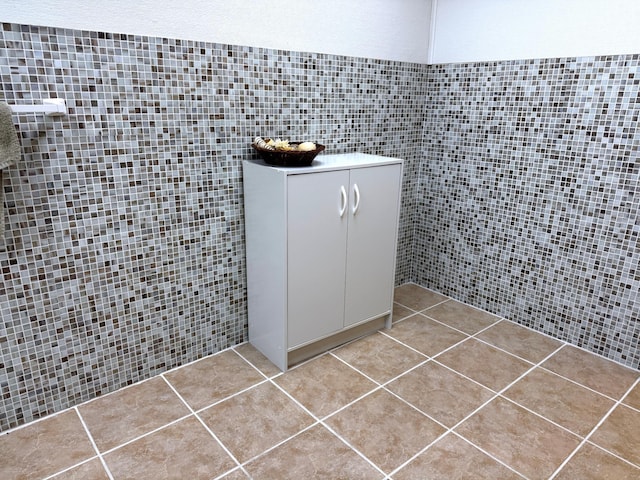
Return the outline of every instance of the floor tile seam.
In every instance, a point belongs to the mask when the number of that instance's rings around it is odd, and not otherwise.
[[[273,381],[270,382],[298,406],[302,409],[314,419],[316,423],[320,423],[344,410],[359,401],[381,389],[382,387],[379,383],[367,377],[371,381],[374,383],[375,387],[334,411],[321,417],[315,414],[306,407],[291,394],[278,384]],[[357,369],[353,369],[357,372],[360,373]]]
[[[382,331],[378,332],[384,336],[415,352],[422,356],[429,358],[430,358],[430,356],[405,343],[398,339],[393,337],[386,333]]]
[[[114,480],[114,479],[97,445],[81,413],[77,407],[73,407],[84,429],[97,456],[90,459],[98,458],[102,465],[110,480]],[[64,470],[66,471],[76,467],[86,462],[86,461]],[[63,472],[57,472],[56,475],[57,475]]]
[[[409,372],[431,361],[431,358],[423,354],[420,354],[425,357],[424,360],[415,365],[411,367],[399,374],[389,379],[382,382],[377,381],[366,374],[345,360],[332,353],[335,358],[343,363],[358,373],[362,375],[369,380],[373,382],[379,387],[374,390],[376,390],[396,380],[404,375]]]
[[[468,414],[451,427],[449,428],[452,432],[478,412],[497,398],[501,397],[504,392],[527,375],[553,354],[553,352],[536,365],[533,365],[510,383],[501,389],[497,391],[479,383],[452,369],[452,371],[476,383],[494,394],[475,409]],[[440,365],[449,368],[439,362],[435,361]]]
[[[388,475],[383,469],[370,459],[362,452],[351,444],[348,440],[340,435],[331,427],[323,421],[320,421],[320,424],[325,428],[339,440],[363,459],[374,468],[382,474],[383,478]]]
[[[596,390],[575,380],[565,376],[548,368],[543,365],[538,366],[545,371],[561,378],[571,383],[584,388],[590,391],[606,398],[615,402],[619,401],[619,400],[604,393]],[[566,344],[555,351],[557,352],[563,348],[569,348],[574,347],[570,344]],[[591,353],[592,356],[596,354]],[[640,379],[639,377],[636,381]]]
[[[585,438],[582,434],[575,432],[551,419],[547,418],[543,414],[536,411],[526,406],[519,403],[515,400],[508,397],[503,394],[497,395],[502,399],[511,403],[520,408],[521,408],[539,418],[548,422],[572,435],[578,437],[581,441]]]
[[[478,312],[487,314],[498,318],[499,319],[505,319],[501,315],[494,313],[479,307],[477,307],[464,301],[459,300],[449,296],[443,294],[439,292],[433,292],[446,297],[447,299],[421,310],[420,313],[433,308],[444,303],[451,301],[465,306],[473,309]]]
[[[243,466],[238,466],[225,472],[213,478],[212,480],[222,480],[229,475],[238,471],[240,471],[244,473],[248,478],[252,478],[244,468]]]
[[[412,409],[416,411],[430,420],[437,424],[441,427],[448,431],[449,427],[445,424],[438,420],[433,417],[408,401],[398,394],[392,391],[385,387],[381,387],[384,391],[390,394]]]
[[[636,379],[636,381],[629,387],[624,395],[618,400],[614,404],[600,420],[590,431],[586,436],[585,434],[583,441],[575,448],[555,471],[549,479],[549,480],[553,480],[576,454],[585,443],[595,444],[595,442],[591,442],[590,439],[594,434],[606,421],[615,410],[621,405],[623,400],[633,389],[636,385],[640,383],[640,379]],[[604,450],[610,453],[607,449],[601,448]]]
[[[587,440],[585,443],[604,452],[633,467],[639,470],[639,479],[640,477],[640,464],[636,464],[625,458],[593,442],[594,441]]]
[[[261,375],[267,380],[272,377],[270,377],[263,372],[255,365],[249,360],[242,355],[241,353],[236,350],[235,346],[230,349],[235,353],[244,361]],[[283,373],[281,372],[277,372],[279,373],[273,376],[276,376]],[[245,343],[241,344],[242,345]]]
[[[419,313],[425,316],[426,318],[455,331],[470,337],[474,337],[484,332],[504,320],[499,317],[493,322],[485,327],[483,327],[475,333],[471,334],[448,324],[443,321],[422,312]]]
[[[478,450],[490,458],[508,469],[524,479],[528,479],[528,477],[503,461],[499,459],[489,452],[485,450],[468,439],[459,433],[454,431],[450,432],[474,448]]]
[[[606,394],[602,392],[597,391],[590,387],[568,377],[566,377],[554,371],[547,368],[542,365],[537,367],[546,372],[562,379],[572,384],[585,389],[590,392],[598,395],[599,396],[614,402],[619,400]]]
[[[171,384],[170,380],[165,377],[162,373],[161,376],[183,403],[194,413],[201,413],[202,411],[217,405],[231,399],[248,391],[254,388],[262,385],[270,381],[270,379],[266,377],[256,383],[244,388],[225,397],[218,399],[211,403],[199,408],[195,409],[188,404],[184,398],[179,392],[176,387]]]
[[[232,460],[239,467],[241,466],[241,462],[233,455],[223,442],[219,439],[190,405],[186,401],[183,397],[171,383],[170,383],[168,379],[162,376],[163,379],[180,399],[199,423],[200,423],[211,436]],[[200,412],[204,410],[205,408],[197,410]],[[167,428],[166,424],[163,428]]]

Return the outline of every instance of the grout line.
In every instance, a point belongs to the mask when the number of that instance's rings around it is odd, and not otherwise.
[[[449,433],[460,435],[453,431],[486,406],[497,398],[501,396],[501,394],[520,380],[557,352],[560,349],[556,349],[537,364],[532,366],[527,370],[507,385],[500,390],[496,392],[490,398],[451,427],[440,437],[443,437]],[[407,465],[420,455],[426,451],[429,447],[425,447],[389,474],[392,476]],[[493,460],[508,467],[509,469],[513,469],[497,458],[493,455],[489,455]],[[473,442],[468,442],[473,445],[477,447]],[[451,369],[454,372],[459,374],[459,372],[455,372],[455,370]],[[464,378],[469,378],[463,375],[462,375]],[[489,391],[494,392],[493,390],[489,389]],[[483,387],[487,388],[484,384]],[[439,365],[442,365],[438,362]]]
[[[592,436],[602,425],[619,405],[623,404],[623,400],[629,395],[636,385],[640,384],[640,378],[638,378],[631,386],[621,398],[617,401],[584,438],[581,443],[577,446],[552,474],[549,478],[549,480],[553,480],[561,471],[566,465],[577,453],[581,449],[585,443],[589,442],[589,440]],[[600,448],[609,454],[609,451],[601,447]],[[639,466],[627,461],[638,468]]]
[[[193,415],[197,420],[213,438],[231,458],[235,462],[238,467],[242,468],[241,464],[238,460],[229,450],[223,443],[206,424],[179,393],[170,383],[163,375],[162,377],[163,379],[179,398],[189,410],[192,413],[189,416]],[[202,409],[198,411],[202,411]]]
[[[356,402],[370,395],[381,388],[378,382],[373,382],[379,386],[355,400],[335,411],[321,418],[317,416],[303,405],[283,388],[275,382],[270,382],[296,404],[310,415],[316,422],[314,424],[279,444],[278,445],[286,442],[305,431],[317,425],[321,425],[325,428],[347,446],[374,468],[386,476],[386,473],[380,469],[381,468],[371,460],[330,427],[325,421],[327,419],[350,406]],[[260,454],[260,456],[275,448],[275,446],[270,449]]]
[[[95,458],[99,459],[110,480],[114,480],[112,475],[104,459],[102,454],[101,454],[89,429],[77,406],[73,407],[89,439],[98,457],[93,457],[86,461],[80,463],[61,471],[56,473],[55,475],[68,471]]]

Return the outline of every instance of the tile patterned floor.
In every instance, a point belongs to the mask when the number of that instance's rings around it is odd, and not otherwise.
[[[393,328],[365,337],[320,356],[282,374],[250,345],[244,344],[26,426],[0,435],[0,479],[13,479],[271,479],[512,479],[640,479],[640,372],[634,371],[409,283],[396,290]]]

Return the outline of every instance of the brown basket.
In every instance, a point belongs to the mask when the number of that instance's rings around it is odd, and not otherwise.
[[[262,148],[254,143],[250,144],[259,154],[264,161],[268,164],[277,166],[294,167],[308,166],[311,165],[315,157],[325,149],[325,145],[317,144],[315,150],[309,151],[286,151],[270,150]],[[290,142],[290,145],[298,145],[303,142]]]

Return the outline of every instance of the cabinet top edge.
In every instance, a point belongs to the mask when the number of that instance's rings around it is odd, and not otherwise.
[[[260,159],[250,160],[245,160],[242,162],[266,167],[289,174],[301,174],[326,170],[344,169],[348,168],[397,164],[403,164],[403,159],[377,155],[354,152],[355,153],[331,154],[321,154],[316,157],[310,166],[298,167],[288,167],[269,165]]]

